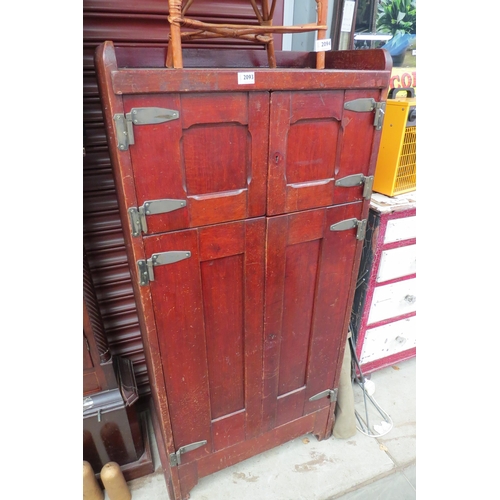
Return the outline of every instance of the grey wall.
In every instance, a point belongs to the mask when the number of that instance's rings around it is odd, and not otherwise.
[[[293,24],[297,25],[316,22],[316,0],[295,0],[294,5]],[[301,51],[313,51],[316,38],[316,32],[311,32],[307,33],[298,33],[292,35],[292,50]],[[327,39],[331,36],[332,15],[335,0],[328,0],[328,13],[327,20],[328,24]]]

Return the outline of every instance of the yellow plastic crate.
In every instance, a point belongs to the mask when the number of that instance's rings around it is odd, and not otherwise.
[[[408,92],[412,97],[396,98],[392,99],[390,93],[386,103],[386,107],[384,121],[382,129],[381,140],[374,178],[373,190],[387,196],[393,196],[416,190],[416,99],[413,92]],[[394,89],[409,91],[414,89]]]

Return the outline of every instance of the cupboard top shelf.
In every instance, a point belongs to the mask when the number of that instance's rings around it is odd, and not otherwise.
[[[316,52],[303,52],[281,51],[276,52],[277,68],[271,70],[267,65],[267,56],[264,50],[233,50],[183,49],[184,69],[171,69],[165,67],[166,47],[141,47],[115,46],[110,40],[98,46],[96,53],[96,64],[103,64],[111,73],[114,92],[119,95],[124,94],[173,92],[237,91],[267,90],[317,90],[326,89],[387,88],[392,67],[391,56],[383,49],[332,51],[325,53],[325,70],[315,70]],[[245,85],[238,83],[237,73],[241,71],[250,71],[254,73],[254,83]]]

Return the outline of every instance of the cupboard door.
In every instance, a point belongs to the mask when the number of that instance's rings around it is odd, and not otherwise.
[[[261,432],[263,306],[264,256],[265,221],[263,217],[249,221],[229,223],[144,237],[146,255],[171,251],[184,251],[192,253],[190,257],[170,264],[154,267],[154,279],[150,285],[166,387],[175,449],[197,442],[207,440],[207,445],[181,455],[183,465],[234,444],[256,436]]]
[[[344,109],[345,102],[361,98],[372,98],[379,102],[381,93],[377,90],[327,90],[315,91],[272,92],[271,96],[270,117],[270,151],[268,179],[268,215],[274,215],[363,200],[363,185],[349,187],[335,186],[336,181],[355,174],[367,175],[376,159],[372,152],[375,129],[373,112],[357,112]]]
[[[361,218],[362,202],[268,218],[267,224],[266,289],[264,346],[264,428],[268,430],[330,405],[332,401],[327,396],[311,402],[310,398],[326,390],[335,388],[338,381],[333,379],[337,369],[342,338],[345,342],[344,331],[356,250],[361,241],[356,239],[356,230],[331,231],[329,226],[346,219]]]
[[[266,200],[266,177],[268,152],[269,92],[213,92],[215,93],[163,94],[124,96],[125,113],[136,107],[158,107],[179,111],[179,118],[158,124],[140,125],[134,126],[135,143],[129,147],[132,162],[138,205],[142,206],[147,201],[168,199],[184,201],[185,206],[166,213],[147,215],[147,234],[162,232],[260,216],[264,215]]]

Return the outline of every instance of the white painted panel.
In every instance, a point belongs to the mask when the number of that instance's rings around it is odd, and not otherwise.
[[[416,278],[411,279],[387,285],[380,286],[375,288],[368,320],[369,324],[399,316],[404,314],[416,311]]]
[[[360,363],[365,363],[384,358],[397,353],[405,351],[416,346],[416,316],[387,324],[382,326],[367,330],[363,343]]]
[[[410,245],[406,246],[382,251],[381,257],[376,279],[377,282],[382,282],[416,273],[416,245]]]
[[[411,217],[389,220],[387,224],[386,231],[384,238],[384,243],[389,243],[401,241],[409,239],[416,238],[416,216],[411,216]]]

